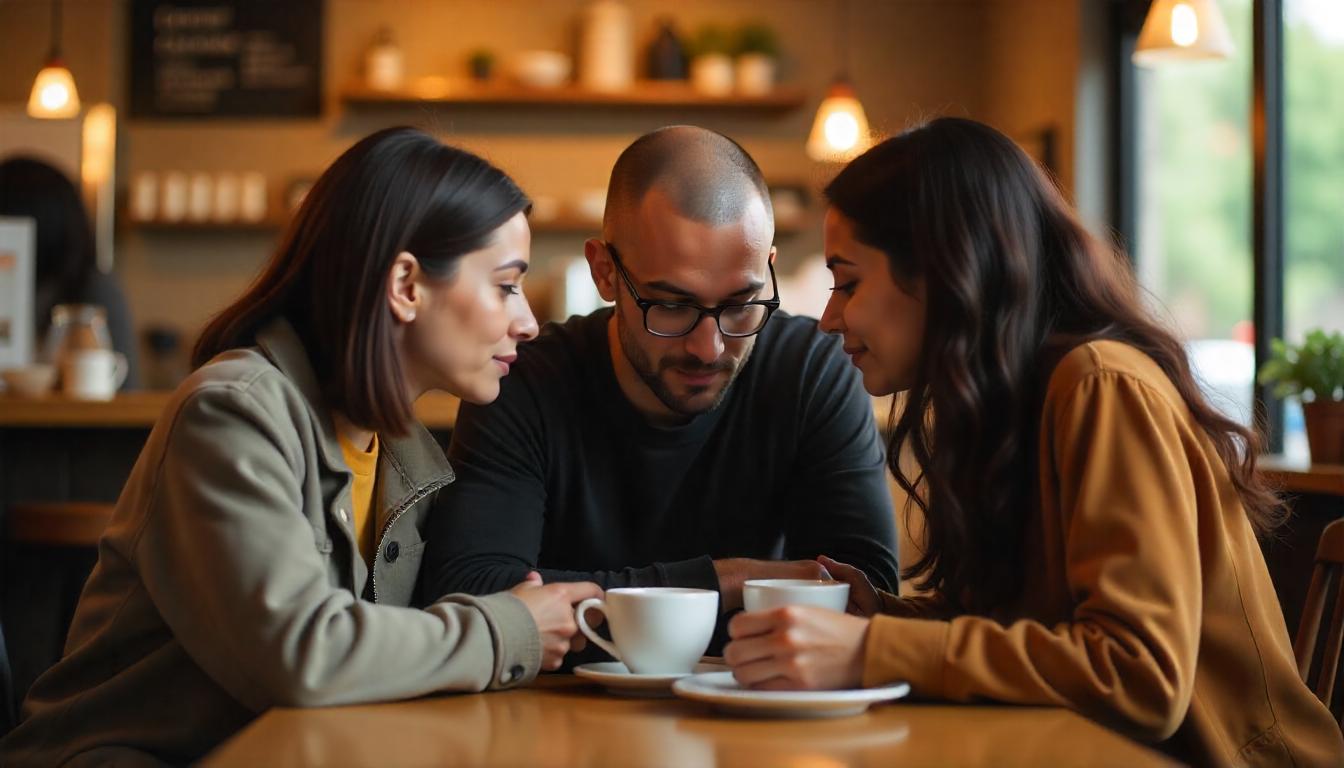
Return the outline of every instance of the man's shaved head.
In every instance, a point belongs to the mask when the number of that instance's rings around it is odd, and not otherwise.
[[[624,150],[616,162],[610,178],[603,224],[604,236],[609,240],[617,239],[617,233],[625,228],[649,191],[658,190],[687,218],[713,226],[720,226],[739,221],[749,207],[759,200],[764,207],[772,233],[773,215],[767,187],[757,164],[739,144],[724,135],[696,126],[669,126],[645,134]]]

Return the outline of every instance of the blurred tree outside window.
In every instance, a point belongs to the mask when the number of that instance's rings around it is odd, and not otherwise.
[[[1284,0],[1284,94],[1285,151],[1284,172],[1284,317],[1286,338],[1298,344],[1310,329],[1344,330],[1344,3],[1340,0]],[[1308,452],[1300,403],[1292,399],[1285,404],[1285,454],[1306,459]]]
[[[1138,188],[1137,232],[1133,248],[1137,273],[1158,314],[1186,341],[1194,369],[1212,403],[1243,424],[1251,422],[1254,366],[1252,314],[1253,265],[1252,246],[1252,155],[1250,122],[1252,91],[1252,0],[1220,0],[1236,49],[1230,60],[1173,63],[1151,69],[1138,67],[1136,84]]]

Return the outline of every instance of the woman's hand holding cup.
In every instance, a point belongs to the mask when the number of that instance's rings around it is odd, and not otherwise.
[[[882,604],[881,597],[864,572],[853,566],[836,561],[824,555],[816,559],[822,565],[832,578],[850,584],[848,613],[863,617],[870,617],[880,612]]]
[[[552,671],[559,668],[566,654],[584,648],[586,643],[583,635],[579,633],[574,614],[574,606],[583,600],[601,597],[603,593],[599,585],[589,582],[556,583],[544,585],[540,574],[534,571],[529,573],[524,581],[509,591],[524,603],[531,614],[539,633],[543,654],[542,669]]]

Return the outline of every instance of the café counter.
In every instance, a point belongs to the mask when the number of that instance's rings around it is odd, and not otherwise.
[[[67,429],[130,428],[151,429],[173,394],[169,391],[139,391],[120,394],[112,401],[80,401],[56,395],[40,398],[22,398],[0,395],[0,429],[27,428],[56,428]],[[430,430],[452,430],[460,401],[454,396],[436,392],[424,395],[415,404],[417,416]]]

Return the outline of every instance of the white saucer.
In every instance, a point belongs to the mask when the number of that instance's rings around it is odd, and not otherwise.
[[[801,718],[835,717],[861,714],[872,704],[904,697],[910,690],[908,683],[898,683],[874,688],[830,691],[758,691],[741,688],[730,672],[716,671],[683,677],[673,682],[672,689],[677,696],[706,703],[729,712],[751,716]]]
[[[583,664],[572,669],[576,676],[592,680],[606,688],[609,692],[617,695],[643,697],[673,697],[671,687],[674,682],[693,674],[720,672],[726,668],[722,664],[706,663],[698,663],[691,673],[667,674],[632,674],[622,662],[611,661]]]

